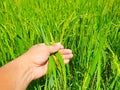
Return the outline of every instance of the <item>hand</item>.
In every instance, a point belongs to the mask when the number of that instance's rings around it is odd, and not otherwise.
[[[59,51],[63,58],[65,63],[68,63],[73,56],[72,51],[69,49],[64,49],[64,48],[60,43],[56,43],[56,44],[49,46],[48,46],[44,44],[39,44],[34,46],[26,52],[26,56],[27,56],[28,63],[32,63],[29,65],[31,65],[32,71],[32,75],[33,79],[36,79],[41,77],[45,75],[47,70],[48,62],[48,58],[50,55],[51,54],[56,52]]]
[[[31,81],[35,79],[39,78],[46,74],[48,63],[48,58],[50,55],[51,54],[56,52],[59,51],[63,58],[65,63],[68,63],[71,57],[72,58],[73,56],[72,51],[69,49],[64,49],[64,48],[60,43],[56,43],[56,44],[49,46],[44,45],[46,44],[39,44],[34,46],[30,49],[24,54],[8,63],[8,64],[5,65],[0,68],[0,81],[3,83],[0,83],[0,90],[25,90]]]

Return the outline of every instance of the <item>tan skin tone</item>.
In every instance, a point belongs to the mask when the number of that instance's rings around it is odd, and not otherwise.
[[[56,52],[59,51],[63,58],[65,63],[69,63],[70,58],[74,57],[73,56],[72,51],[69,49],[64,49],[64,47],[59,43],[57,43],[51,46],[47,46],[43,43],[44,44],[39,44],[35,45],[32,47],[24,54],[14,60],[13,60],[7,64],[1,67],[0,70],[0,90],[25,90],[31,81],[39,78],[45,75],[47,70],[48,62],[48,58],[50,55],[51,54]]]

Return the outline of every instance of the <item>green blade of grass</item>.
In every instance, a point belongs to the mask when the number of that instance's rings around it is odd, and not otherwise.
[[[50,43],[45,35],[44,31],[43,30],[41,25],[40,28],[41,29],[39,29],[43,39],[46,45],[50,45]]]

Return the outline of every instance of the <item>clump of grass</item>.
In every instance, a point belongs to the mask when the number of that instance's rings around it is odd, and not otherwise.
[[[113,80],[112,81],[109,87],[110,90],[116,89],[120,87],[120,85],[118,81],[116,80],[119,79],[120,73],[120,65],[118,60],[118,56],[114,53],[109,44],[108,44],[106,45],[109,51],[111,52],[113,60],[112,61],[112,67],[111,67],[113,71],[113,72],[115,75],[115,79]]]
[[[63,58],[62,57],[59,52],[55,52],[57,53],[51,55],[50,54],[48,67],[46,79],[45,90],[54,90],[52,89],[59,90],[63,90],[61,89],[66,90],[66,70]],[[49,41],[42,28],[42,26],[40,26],[40,31],[44,41],[46,45],[53,45],[55,41],[53,39],[51,32],[48,32],[51,38],[52,42],[51,44],[51,41]]]

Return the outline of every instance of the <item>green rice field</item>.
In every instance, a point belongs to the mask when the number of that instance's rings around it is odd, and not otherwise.
[[[56,67],[53,58],[52,54],[49,59],[51,59],[48,69],[48,71],[55,71],[55,73],[49,73],[45,76],[30,83],[27,90],[120,90],[120,0],[0,0],[0,67],[7,63],[16,58],[24,53],[32,46],[39,43],[43,43],[50,44],[56,42],[61,42],[65,48],[71,48],[74,56],[71,60],[69,64],[65,65],[63,64],[61,56],[57,53],[54,55],[61,60]],[[57,68],[55,70],[51,70],[51,64]],[[60,63],[61,67],[58,67]]]

